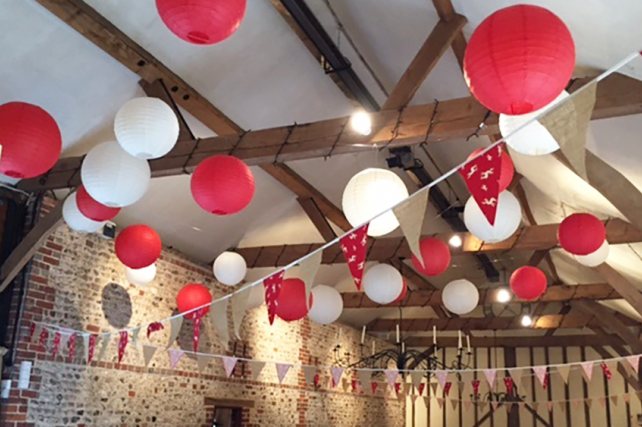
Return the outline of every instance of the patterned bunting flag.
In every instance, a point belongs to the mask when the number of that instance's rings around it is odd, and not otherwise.
[[[422,382],[420,385],[419,383],[418,392],[420,396],[423,394],[426,384]]]
[[[313,380],[315,388],[320,386],[320,376],[317,372],[314,376]]]
[[[36,326],[37,326],[35,322],[31,322],[29,334],[29,336],[28,340],[31,341],[32,341],[34,334],[35,336]]]
[[[193,344],[194,352],[198,352],[199,343],[200,339],[200,333],[202,321],[203,313],[204,315],[203,308],[193,313]]]
[[[401,388],[401,384],[399,383],[394,383],[394,389],[396,394],[399,395],[399,393]]]
[[[394,386],[399,375],[399,371],[396,369],[389,369],[384,371],[386,379],[390,385],[390,386]]]
[[[435,376],[438,381],[439,384],[444,390],[448,375],[448,371],[440,370],[439,370],[435,372]]]
[[[371,386],[372,394],[375,395],[376,393],[376,391],[378,386],[378,382],[377,381],[373,381],[371,382]]]
[[[182,357],[183,357],[184,353],[182,350],[173,348],[171,348],[167,350],[170,361],[170,369],[175,369]]]
[[[602,363],[601,366],[602,369],[605,377],[606,377],[607,380],[610,380],[612,378],[612,374],[609,368],[606,363]]]
[[[158,322],[154,322],[150,324],[149,324],[147,328],[147,338],[150,339],[152,333],[165,329],[162,323]]]
[[[473,380],[472,383],[474,394],[475,397],[479,396],[479,392],[480,384],[481,384],[479,380]]]
[[[139,335],[142,327],[138,327],[132,330],[132,345],[135,345],[133,346],[138,347],[139,343],[138,338],[139,340]]]
[[[280,385],[282,383],[286,376],[288,372],[292,366],[291,364],[276,363],[275,365]]]
[[[111,335],[109,332],[108,334],[102,335],[101,338],[101,347],[98,356],[98,360],[102,361],[104,358],[106,354],[109,344],[111,340]]]
[[[128,331],[120,331],[119,334],[118,357],[118,364],[120,364],[124,356],[126,347],[127,347],[128,342],[129,338],[129,334]]]
[[[144,344],[143,347],[143,352],[145,367],[148,367],[151,360],[157,349],[157,347],[150,345]]]
[[[53,347],[52,352],[53,357],[55,358],[58,352],[60,345],[61,338],[61,334],[59,332],[55,332],[54,335]]]
[[[357,391],[358,385],[358,381],[356,379],[352,379],[350,384],[351,386],[352,391]]]
[[[331,375],[333,388],[337,386],[339,383],[344,371],[344,369],[340,367],[336,367],[334,366],[330,368]]]
[[[95,349],[98,337],[98,335],[96,334],[91,334],[89,337],[88,343],[87,354],[87,364],[90,364],[94,356]]]
[[[513,379],[510,377],[505,377],[504,380],[504,382],[507,392],[508,395],[512,395],[512,393],[514,385]]]
[[[397,207],[393,208],[393,212],[397,219],[413,255],[418,259],[422,266],[424,265],[423,257],[420,248],[420,238],[427,206],[428,198],[428,191],[421,191],[411,198]]]
[[[490,225],[494,226],[499,196],[499,182],[501,170],[501,157],[503,144],[499,144],[482,155],[470,161],[459,169],[459,172],[464,179],[471,194]]]
[[[491,390],[493,390],[495,385],[496,380],[497,370],[495,369],[487,369],[483,371],[485,377]]]
[[[639,371],[640,357],[641,356],[638,355],[634,356],[628,356],[626,359],[629,364],[637,374]]]
[[[569,365],[561,365],[556,367],[558,372],[562,378],[565,384],[568,384],[570,373],[571,366]]]
[[[234,357],[230,357],[224,356],[223,358],[222,356],[223,363],[227,378],[230,378],[232,375],[238,360],[238,358]]]
[[[46,347],[48,336],[49,334],[47,329],[46,328],[42,328],[40,335],[39,340],[41,346],[46,349]]]
[[[444,385],[443,389],[445,397],[446,396],[448,396],[450,392],[452,386],[452,382],[446,382]]]
[[[72,363],[73,359],[76,349],[76,344],[77,334],[73,333],[69,338],[68,343],[67,341],[68,353],[68,361]]]
[[[251,378],[256,381],[259,377],[266,363],[267,362],[259,361],[250,361],[249,364],[251,372]]]
[[[543,388],[546,389],[547,368],[546,366],[537,366],[532,368],[535,375],[538,379]]]
[[[281,270],[276,273],[265,279],[263,283],[265,288],[265,301],[267,306],[268,312],[268,316],[270,325],[273,324],[276,313],[276,309],[278,305],[278,300],[285,272],[286,271]]]
[[[580,363],[583,371],[585,375],[585,378],[589,384],[592,380],[592,376],[593,372],[594,362],[591,361]]]
[[[228,306],[229,302],[226,298],[226,300],[219,301],[211,305],[209,314],[211,323],[213,324],[217,332],[217,336],[219,341],[228,352],[229,348],[230,337],[228,319],[227,312],[228,314]]]
[[[367,233],[369,224],[364,225],[341,239],[341,248],[356,286],[359,291],[361,291],[361,282],[363,277],[367,252]]]
[[[319,251],[300,262],[299,265],[299,272],[298,277],[304,282],[305,286],[306,304],[309,308],[310,293],[317,273],[321,264],[323,252]]]

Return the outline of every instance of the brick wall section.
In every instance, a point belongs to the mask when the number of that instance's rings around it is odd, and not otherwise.
[[[122,364],[117,364],[117,337],[113,336],[107,353],[102,361],[94,360],[89,367],[83,361],[82,340],[79,339],[74,361],[68,361],[66,349],[61,349],[55,360],[39,343],[36,336],[30,343],[28,338],[31,320],[42,321],[80,330],[102,332],[149,323],[174,314],[176,293],[187,283],[202,283],[211,288],[216,298],[230,290],[215,284],[210,267],[193,261],[173,250],[165,250],[157,265],[157,279],[149,287],[139,288],[126,283],[123,267],[113,253],[113,241],[73,232],[63,225],[40,248],[33,260],[14,369],[6,372],[15,382],[9,400],[3,401],[0,411],[0,427],[85,426],[211,426],[214,411],[205,405],[205,398],[254,400],[256,406],[243,412],[244,426],[351,426],[369,425],[399,427],[404,425],[405,404],[394,399],[344,392],[341,386],[330,390],[326,386],[329,373],[324,371],[323,386],[317,390],[311,385],[306,385],[302,371],[294,367],[280,386],[273,365],[267,364],[258,381],[252,381],[248,366],[238,365],[232,378],[226,379],[220,359],[213,359],[205,373],[199,374],[194,356],[186,353],[175,370],[170,370],[167,353],[159,347],[148,368],[144,367],[142,351],[130,344]],[[357,355],[360,332],[345,325],[320,326],[305,320],[289,324],[278,319],[273,326],[268,325],[265,307],[248,311],[241,330],[248,356],[255,359],[308,363],[314,361],[325,366],[332,364],[332,349],[340,336],[342,349]],[[200,347],[204,353],[226,354],[207,319],[203,324]],[[30,388],[22,391],[16,389],[19,365],[22,360],[34,360]],[[186,320],[175,345],[191,351],[192,321]],[[170,328],[168,324],[165,330],[156,333],[149,343],[161,347],[166,345]],[[148,343],[142,332],[140,343]]]

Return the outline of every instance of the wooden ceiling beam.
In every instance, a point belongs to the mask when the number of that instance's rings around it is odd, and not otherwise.
[[[577,308],[588,315],[592,315],[598,321],[600,326],[606,327],[613,331],[633,350],[634,354],[642,354],[642,343],[635,334],[629,328],[630,324],[625,324],[617,313],[609,309],[596,301],[583,300],[573,302],[573,306]]]
[[[641,316],[642,314],[642,293],[629,281],[621,274],[607,263],[604,263],[593,269],[618,292]]]
[[[336,234],[312,197],[299,197],[297,200],[299,204],[305,212],[317,230],[326,242],[330,241],[336,238]]]
[[[510,347],[514,348],[525,347],[567,347],[602,346],[606,344],[603,339],[595,335],[565,335],[567,336],[535,337],[471,337],[471,348],[477,348]],[[432,346],[432,336],[412,336],[405,339],[406,346],[420,348]],[[446,348],[455,348],[459,345],[457,337],[440,337],[438,339],[438,346]]]
[[[372,113],[372,134],[368,136],[359,135],[348,126],[349,117],[248,132],[240,135],[229,135],[203,139],[179,142],[173,150],[162,158],[149,161],[153,176],[171,176],[193,170],[200,161],[212,155],[232,153],[237,157],[252,165],[322,157],[347,153],[371,152],[374,145],[385,145],[390,148],[466,138],[477,131],[488,111],[471,97],[439,102],[437,109],[435,103],[408,107],[401,112],[390,110]],[[592,119],[600,119],[642,113],[642,82],[616,73],[598,84],[598,96]],[[28,191],[64,188],[79,184],[79,168],[83,157],[62,158],[48,174],[46,179],[36,178],[20,182],[18,188]],[[491,115],[486,121],[487,126],[480,132],[484,135],[496,134],[498,130],[496,115]],[[186,109],[192,113],[196,110],[187,105]],[[591,156],[587,156],[587,162],[590,167]]]
[[[453,52],[456,57],[460,67],[463,70],[464,59],[467,46],[467,42],[461,28],[455,35],[451,45]],[[434,6],[441,20],[449,23],[457,15],[453,6],[451,0],[433,0]]]

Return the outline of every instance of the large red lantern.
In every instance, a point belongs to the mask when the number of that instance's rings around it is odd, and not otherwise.
[[[98,202],[89,195],[84,187],[85,186],[80,186],[77,192],[76,199],[78,208],[83,215],[92,220],[101,222],[111,220],[120,212],[121,208],[108,207]]]
[[[305,284],[301,279],[295,278],[284,279],[279,295],[276,311],[276,315],[283,320],[290,322],[299,320],[306,316],[308,312],[308,308],[305,303]],[[309,305],[311,307],[313,303],[313,297],[310,292]]]
[[[504,191],[508,188],[512,181],[514,177],[515,171],[514,165],[510,156],[504,147],[501,153],[501,161],[500,166],[499,191],[500,193]],[[481,148],[474,151],[469,155],[468,160],[472,159],[474,157],[484,150],[486,148]]]
[[[139,269],[147,267],[154,263],[160,257],[162,249],[162,243],[160,238],[154,229],[146,225],[134,225],[126,228],[118,235],[115,241],[115,247],[116,255],[123,264],[132,269]]]
[[[203,284],[188,284],[180,290],[176,298],[178,310],[182,313],[184,313],[210,303],[212,302],[212,297],[209,290]],[[189,313],[185,317],[192,320],[198,312],[202,316],[209,312],[210,306],[204,307],[200,310]]]
[[[547,285],[547,280],[545,274],[538,268],[530,266],[524,266],[514,271],[510,279],[510,286],[514,294],[518,297],[525,300],[534,300],[538,298],[546,291]]]
[[[590,254],[598,250],[602,245],[606,239],[606,230],[604,224],[599,219],[592,215],[584,213],[573,214],[564,219],[560,225],[558,231],[558,239],[561,246],[568,252],[572,254],[581,256]]]
[[[421,273],[427,276],[436,276],[442,274],[449,267],[451,260],[451,253],[448,245],[436,238],[429,237],[424,239],[420,242],[420,249],[424,263],[423,267],[418,259],[413,253],[412,258],[413,266]]]
[[[211,45],[227,39],[239,28],[246,11],[246,0],[156,0],[157,9],[162,20],[169,29],[180,38],[188,42],[199,45]]]
[[[44,109],[31,104],[20,102],[11,102],[0,106],[0,145],[2,145],[2,152],[0,160],[0,172],[8,176],[21,179],[34,177],[43,174],[53,167],[60,157],[62,146],[62,139],[60,131],[56,122]]]
[[[520,115],[530,113],[551,103],[564,89],[572,76],[575,65],[575,46],[570,32],[562,20],[547,9],[531,5],[516,5],[499,10],[488,17],[478,26],[469,40],[464,59],[464,71],[466,81],[471,91],[480,103],[494,112],[509,115]]]
[[[191,190],[194,200],[206,211],[216,215],[230,215],[239,212],[249,205],[254,195],[255,187],[254,177],[249,167],[236,157],[228,156],[213,156],[202,161],[195,170],[191,178]]]

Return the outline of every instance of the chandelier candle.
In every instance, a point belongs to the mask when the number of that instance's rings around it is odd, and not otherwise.
[[[473,353],[471,352],[470,339],[470,335],[466,335],[467,346],[467,350],[468,354],[469,354]]]
[[[399,343],[400,341],[400,331],[399,324],[397,324],[396,327],[396,343]]]
[[[437,331],[436,326],[433,325],[433,345],[436,346],[437,344]]]
[[[365,340],[366,326],[364,325],[362,329],[361,340],[361,345],[363,345]]]

